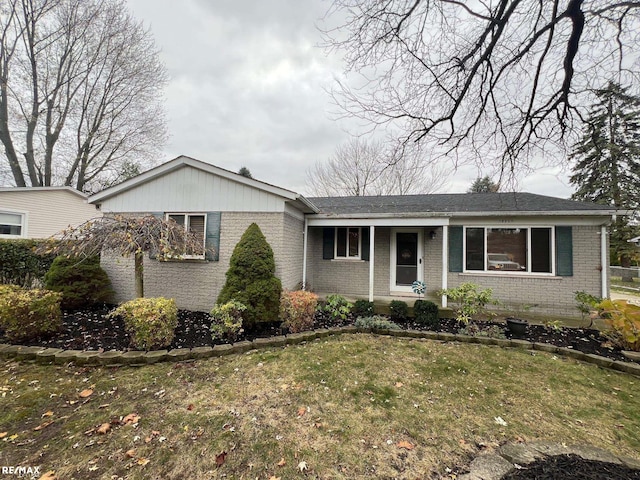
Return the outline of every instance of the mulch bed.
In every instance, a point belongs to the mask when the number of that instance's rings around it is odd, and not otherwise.
[[[584,459],[577,455],[570,454],[566,455],[550,456],[538,460],[503,476],[501,480],[617,480],[640,480],[640,470],[632,469],[624,465]]]
[[[125,331],[123,322],[120,318],[109,319],[104,316],[115,307],[104,305],[90,310],[66,311],[63,315],[63,330],[52,337],[42,338],[24,342],[25,345],[78,350],[130,350],[129,338]],[[539,325],[529,325],[524,339],[533,342],[547,343],[562,347],[566,347],[618,360],[626,360],[619,350],[608,346],[598,330],[586,328],[564,328],[558,331]],[[211,346],[222,341],[213,341],[209,332],[210,319],[207,313],[181,310],[178,314],[179,322],[174,340],[169,348],[190,348],[202,346]],[[399,322],[400,327],[405,329],[430,330],[453,333],[458,333],[462,325],[452,319],[443,319],[438,327],[430,328],[411,322]],[[287,333],[282,331],[278,324],[260,325],[260,330],[244,332],[236,341],[249,340]],[[314,328],[324,328],[354,324],[354,318],[350,318],[338,324],[331,322],[323,313],[317,313]],[[512,338],[504,323],[483,321],[475,321],[481,332],[493,326],[503,332],[507,338]],[[0,343],[11,343],[2,337],[0,331]]]

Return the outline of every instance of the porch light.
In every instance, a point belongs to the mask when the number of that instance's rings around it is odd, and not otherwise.
[[[430,239],[433,240],[436,238],[436,234],[435,230],[431,230],[429,234]]]

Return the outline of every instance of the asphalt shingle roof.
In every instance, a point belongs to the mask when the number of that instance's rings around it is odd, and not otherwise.
[[[441,214],[470,213],[531,212],[587,212],[601,211],[604,216],[615,207],[587,202],[581,202],[535,194],[519,192],[515,193],[508,193],[477,193],[377,196],[343,197],[311,197],[307,199],[319,208],[321,214],[347,215],[368,214],[397,214],[426,213]]]

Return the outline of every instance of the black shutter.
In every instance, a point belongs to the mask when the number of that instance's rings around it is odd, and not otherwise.
[[[159,253],[153,250],[150,250],[149,253],[149,258],[153,260],[157,259],[157,254]],[[153,212],[152,215],[157,218],[164,219],[164,213],[162,212]]]
[[[450,226],[449,228],[448,254],[449,272],[463,272],[463,226]]]
[[[207,215],[207,221],[205,239],[205,259],[209,261],[219,261],[220,236],[221,216],[221,212],[209,212]]]
[[[556,226],[556,276],[573,276],[573,258],[572,235],[572,226]]]
[[[324,227],[323,230],[323,259],[329,260],[334,258],[334,251],[335,229],[332,227]]]
[[[362,251],[361,252],[361,259],[366,261],[370,261],[370,231],[369,227],[362,227],[361,230],[362,239],[361,244]]]

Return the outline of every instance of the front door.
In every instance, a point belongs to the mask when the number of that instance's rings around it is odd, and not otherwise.
[[[415,280],[423,281],[422,250],[423,240],[422,229],[395,229],[392,231],[391,244],[391,281],[390,288],[391,292],[412,292],[412,285]]]

